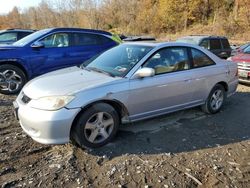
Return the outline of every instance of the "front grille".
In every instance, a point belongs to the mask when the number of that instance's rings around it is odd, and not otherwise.
[[[238,64],[238,68],[239,70],[243,70],[250,71],[250,63],[241,62],[239,63]]]
[[[31,100],[31,98],[30,98],[26,95],[23,93],[23,96],[21,98],[22,102],[26,104],[30,102]]]

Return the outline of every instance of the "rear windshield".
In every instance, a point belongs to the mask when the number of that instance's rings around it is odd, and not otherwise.
[[[221,39],[222,44],[224,49],[230,49],[230,47],[229,43],[227,39]]]

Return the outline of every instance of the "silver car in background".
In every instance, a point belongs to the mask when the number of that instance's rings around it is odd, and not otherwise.
[[[26,84],[14,103],[16,113],[22,127],[25,132],[38,142],[46,144],[63,144],[73,140],[82,147],[99,147],[109,142],[116,134],[121,123],[132,122],[192,107],[201,105],[203,110],[208,113],[215,113],[220,110],[226,98],[235,92],[238,84],[237,69],[237,64],[219,58],[210,52],[200,47],[189,44],[175,43],[124,43],[105,52],[97,57],[92,59],[78,67],[74,67],[63,69],[49,73],[34,79]]]

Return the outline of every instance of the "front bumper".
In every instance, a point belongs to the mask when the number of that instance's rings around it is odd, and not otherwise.
[[[19,121],[23,130],[36,141],[43,144],[61,144],[68,143],[70,139],[70,130],[74,119],[78,113],[81,109],[80,108],[74,109],[69,109],[63,108],[59,110],[55,111],[46,111],[32,108],[26,105],[22,105],[18,104],[19,105],[18,110],[18,115]]]

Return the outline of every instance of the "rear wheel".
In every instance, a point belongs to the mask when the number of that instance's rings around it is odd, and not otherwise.
[[[225,99],[225,90],[223,86],[219,84],[217,84],[211,91],[207,99],[205,104],[202,107],[203,111],[207,113],[212,114],[216,113],[220,111]]]
[[[8,95],[11,94],[15,94],[19,92],[21,92],[20,91],[26,82],[27,80],[25,75],[23,71],[19,68],[13,65],[12,65],[5,64],[0,66],[0,93]]]
[[[73,126],[71,132],[71,136],[74,141],[79,145],[84,148],[95,148],[100,147],[108,143],[116,134],[118,130],[119,124],[119,117],[117,113],[113,107],[105,103],[100,103],[94,105],[82,113],[76,122]]]

